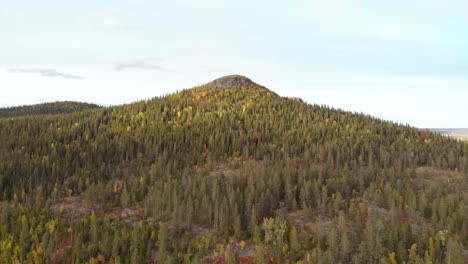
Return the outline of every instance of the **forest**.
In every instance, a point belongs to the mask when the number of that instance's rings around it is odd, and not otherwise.
[[[98,105],[94,104],[85,103],[69,101],[62,102],[45,103],[28,106],[9,107],[5,108],[0,108],[0,117],[15,117],[31,115],[56,114],[61,114],[74,112],[99,107]]]
[[[468,243],[468,143],[431,132],[365,115],[319,105],[308,104],[296,99],[283,97],[243,77],[229,76],[215,82],[147,100],[125,105],[106,107],[77,103],[48,107],[42,106],[0,109],[0,263],[368,263],[466,263]]]

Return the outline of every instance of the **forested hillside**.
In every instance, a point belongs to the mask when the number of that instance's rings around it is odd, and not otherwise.
[[[29,116],[21,118],[0,118],[0,263],[464,263],[463,251],[468,242],[468,143],[433,133],[363,115],[305,103],[299,100],[284,98],[242,76],[228,76],[208,84],[150,100],[119,106],[98,108],[66,114]]]
[[[75,112],[99,107],[98,105],[86,103],[67,101],[63,102],[59,102],[45,103],[35,105],[27,106],[20,106],[16,107],[0,108],[0,117],[12,117],[32,115],[55,114],[59,114]]]

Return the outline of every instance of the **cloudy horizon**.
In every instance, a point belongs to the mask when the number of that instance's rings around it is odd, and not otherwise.
[[[0,2],[0,29],[3,35],[0,44],[0,106],[24,105],[53,101],[73,100],[108,105],[128,103],[158,96],[199,85],[228,74],[241,74],[281,95],[299,97],[309,103],[323,104],[418,127],[433,128],[467,128],[468,122],[462,115],[468,112],[468,35],[462,33],[468,22],[465,12],[468,6],[464,1],[406,1],[398,0],[390,2],[321,0],[284,2],[270,1],[249,2],[245,1],[155,1],[143,0],[127,1],[119,0],[108,3],[86,0],[78,2],[20,0]]]

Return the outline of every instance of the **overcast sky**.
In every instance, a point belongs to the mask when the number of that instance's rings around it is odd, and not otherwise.
[[[227,74],[242,74],[282,95],[300,97],[306,101],[364,113],[419,127],[468,127],[468,1],[412,0],[375,1],[341,0],[242,1],[124,0],[101,1],[91,0],[70,1],[56,0],[0,0],[0,106],[12,106],[60,100],[78,100],[106,105],[127,103],[161,95],[202,84]]]

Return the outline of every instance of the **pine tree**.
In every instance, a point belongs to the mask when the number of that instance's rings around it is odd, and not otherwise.
[[[167,241],[168,237],[168,233],[167,224],[163,222],[160,222],[159,224],[158,241],[158,247],[159,259],[162,263],[163,262],[166,260],[168,254]]]
[[[462,263],[465,261],[463,253],[464,249],[464,247],[462,243],[453,238],[449,238],[447,244],[447,248],[445,258],[445,263]]]
[[[25,215],[21,215],[21,230],[19,236],[20,255],[22,259],[25,259],[30,249],[31,245],[31,241],[29,223]]]
[[[291,227],[289,234],[289,239],[290,251],[291,259],[294,260],[298,258],[301,250],[297,234],[297,231],[295,227]]]

